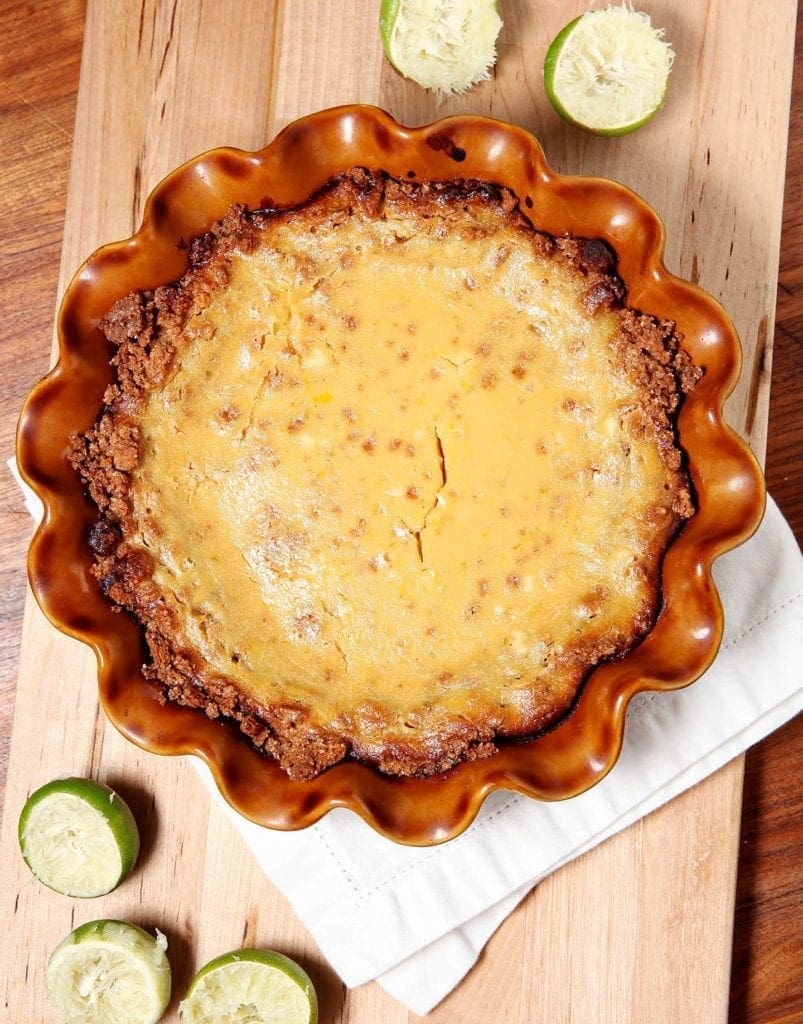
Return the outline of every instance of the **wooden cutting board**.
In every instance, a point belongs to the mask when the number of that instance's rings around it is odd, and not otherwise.
[[[718,296],[733,317],[745,346],[744,374],[730,405],[730,419],[761,455],[764,449],[795,15],[794,0],[775,0],[771,10],[747,0],[688,5],[644,2],[678,52],[668,104],[651,125],[629,138],[602,141],[562,125],[545,102],[540,69],[547,43],[560,27],[586,6],[575,2],[500,0],[503,27],[496,78],[465,95],[443,102],[399,78],[381,57],[375,0],[279,0],[271,2],[89,0],[60,288],[94,247],[135,230],[149,189],[173,166],[213,145],[261,148],[285,123],[306,112],[343,102],[376,103],[410,125],[459,111],[487,114],[517,123],[538,136],[555,170],[611,176],[634,188],[656,207],[667,225],[667,264]],[[50,627],[28,599],[0,851],[1,962],[6,966],[5,1006],[12,1024],[55,1020],[45,996],[44,969],[50,950],[77,923],[101,916],[123,917],[167,933],[176,991],[166,1021],[177,1021],[176,1005],[194,971],[215,954],[247,943],[277,947],[305,963],[321,994],[322,1024],[401,1024],[416,1018],[374,984],[346,993],[282,897],[265,878],[187,764],[142,753],[121,739],[98,711],[92,654]],[[471,974],[429,1018],[434,1022],[534,1024],[643,1024],[726,1020],[741,781],[740,761],[546,880],[500,928]],[[34,881],[16,852],[16,819],[28,791],[57,774],[90,774],[113,784],[129,800],[143,828],[143,853],[135,874],[116,894],[87,903],[56,896]]]

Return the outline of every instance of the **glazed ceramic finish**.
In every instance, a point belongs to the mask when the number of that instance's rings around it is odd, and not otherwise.
[[[723,404],[738,378],[741,356],[735,329],[718,303],[697,287],[670,274],[663,265],[664,229],[656,213],[627,188],[603,179],[560,176],[548,168],[538,142],[523,130],[489,119],[461,115],[409,130],[375,107],[349,106],[323,111],[291,124],[266,148],[254,154],[226,148],[210,151],[178,168],[155,189],[147,202],[141,227],[133,237],[101,248],[78,270],[65,295],[58,320],[60,355],[56,367],[30,394],[20,419],[17,456],[23,475],[44,502],[46,513],[29,551],[29,576],[41,608],[58,629],[92,646],[97,657],[101,700],[110,719],[125,736],[148,750],[164,754],[197,754],[208,763],[225,798],[242,814],[266,826],[283,829],[305,828],[335,806],[350,807],[383,834],[401,842],[425,844],[447,840],[469,826],[487,794],[500,787],[543,799],[567,798],[592,786],[610,770],[620,753],[627,703],[638,691],[675,689],[695,681],[713,660],[722,636],[722,612],[710,570],[715,557],[744,541],[759,524],[765,502],[761,473],[745,444],[723,421]],[[511,188],[536,228],[558,235],[566,233],[606,240],[619,255],[619,272],[628,287],[628,305],[676,321],[692,360],[706,370],[703,378],[682,408],[678,428],[697,496],[698,512],[669,548],[663,565],[663,609],[645,642],[623,659],[598,667],[588,678],[572,714],[544,736],[502,747],[497,755],[428,780],[392,779],[358,763],[343,763],[310,782],[294,782],[236,731],[187,708],[161,704],[140,671],[145,655],[139,628],[128,616],[115,614],[93,580],[86,531],[96,514],[67,460],[70,434],[86,430],[98,415],[110,376],[110,347],[96,324],[121,295],[173,281],[186,269],[186,242],[207,230],[235,201],[256,208],[300,203],[333,176],[355,165],[381,169],[399,178],[441,180],[475,176]]]

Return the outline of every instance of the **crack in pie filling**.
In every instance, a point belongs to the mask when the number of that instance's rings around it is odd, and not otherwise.
[[[403,183],[378,172],[356,169],[333,180],[303,205],[284,210],[235,208],[189,248],[189,269],[177,283],[120,299],[100,325],[117,350],[103,411],[87,434],[73,439],[72,459],[101,515],[90,535],[97,579],[111,601],[141,622],[151,655],[146,670],[163,697],[232,720],[294,778],[309,778],[349,756],[396,775],[430,775],[495,751],[501,739],[534,736],[569,712],[587,674],[600,662],[624,655],[648,633],[660,607],[660,564],[670,540],[695,509],[673,423],[680,400],[701,375],[683,350],[673,324],[627,308],[613,253],[600,241],[544,235],[529,224],[511,192],[481,181]]]

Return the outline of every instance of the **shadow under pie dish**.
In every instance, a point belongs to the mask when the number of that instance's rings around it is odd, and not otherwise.
[[[500,786],[547,798],[572,795],[602,777],[618,756],[627,701],[637,691],[686,685],[709,665],[721,637],[721,610],[709,576],[712,559],[750,534],[761,514],[763,491],[754,460],[722,421],[721,408],[738,372],[739,348],[732,326],[715,301],[663,269],[661,224],[643,202],[613,182],[554,175],[531,135],[497,122],[464,116],[409,130],[371,107],[329,110],[292,125],[260,154],[215,150],[180,168],[154,190],[135,238],[99,250],[76,275],[61,306],[59,363],[26,403],[19,434],[20,466],[51,512],[32,545],[29,569],[36,594],[56,626],[92,644],[98,654],[101,698],[113,722],[134,741],[158,753],[198,753],[209,763],[224,794],[243,814],[274,827],[301,827],[335,806],[350,806],[383,832],[407,842],[438,842],[467,826],[487,793]]]

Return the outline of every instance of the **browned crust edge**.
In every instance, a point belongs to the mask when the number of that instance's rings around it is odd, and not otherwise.
[[[180,281],[151,291],[131,294],[118,301],[99,325],[117,350],[112,362],[117,376],[104,395],[104,408],[88,433],[71,437],[71,459],[100,515],[88,538],[95,559],[93,573],[115,610],[125,609],[142,625],[152,661],[143,671],[157,686],[162,699],[201,709],[210,717],[234,720],[254,745],[272,755],[292,778],[311,778],[350,755],[393,775],[428,776],[497,751],[498,725],[490,714],[481,724],[464,719],[440,724],[436,734],[413,740],[392,739],[380,747],[362,747],[312,721],[307,709],[299,704],[260,706],[225,678],[209,674],[193,652],[175,650],[178,623],[151,576],[150,556],[128,543],[130,510],[128,494],[140,453],[136,418],[148,395],[166,380],[181,342],[183,328],[193,311],[204,308],[227,280],[230,252],[255,244],[258,232],[278,217],[290,221],[313,214],[336,223],[356,204],[378,216],[384,203],[410,204],[422,215],[442,213],[454,203],[481,204],[522,230],[542,253],[567,262],[587,280],[583,301],[590,314],[602,309],[619,310],[620,328],[614,341],[628,373],[646,397],[645,406],[633,412],[656,437],[673,488],[674,531],[694,512],[694,503],[674,424],[682,395],[692,389],[703,372],[691,362],[671,321],[657,319],[625,307],[626,288],[616,273],[616,257],[603,241],[553,237],[532,229],[511,192],[489,183],[469,180],[417,183],[397,181],[384,174],[357,168],[332,180],[306,203],[292,209],[251,211],[236,205],[209,232],[190,243],[188,269]],[[600,662],[620,657],[635,646],[652,627],[660,605],[660,554],[651,568],[654,585],[651,604],[627,635],[605,645],[591,644],[587,653],[587,674]],[[526,722],[523,735],[536,735],[564,716],[577,695]]]

